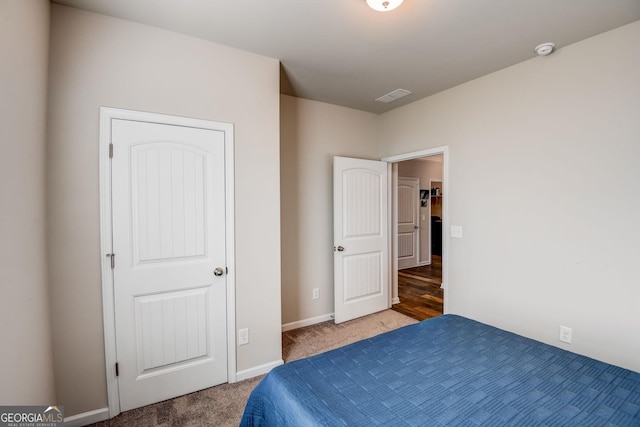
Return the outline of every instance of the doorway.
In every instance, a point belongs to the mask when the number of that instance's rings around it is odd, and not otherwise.
[[[417,266],[405,269],[399,260],[400,250],[398,239],[400,235],[398,193],[394,194],[392,200],[392,264],[391,279],[393,283],[392,309],[419,320],[435,317],[447,312],[446,299],[447,256],[446,254],[447,240],[443,230],[447,230],[447,180],[448,168],[447,147],[436,148],[385,159],[391,163],[391,171],[394,190],[399,185],[399,177],[414,177],[419,180],[420,192],[418,220],[419,247],[418,252],[419,261]]]

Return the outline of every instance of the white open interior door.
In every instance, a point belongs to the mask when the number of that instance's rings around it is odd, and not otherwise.
[[[213,386],[227,381],[225,209],[225,156],[224,133],[220,131],[139,121],[114,119],[110,122],[113,148],[112,172],[113,251],[117,257],[113,269],[117,358],[119,369],[118,384],[121,410],[127,410]]]
[[[418,266],[419,230],[419,178],[398,178],[397,195],[397,202],[398,206],[397,210],[398,226],[397,232],[398,246],[398,269],[410,268]]]
[[[388,235],[387,162],[339,157],[334,157],[334,264],[335,322],[339,323],[389,308],[390,306],[388,276],[389,261],[388,254]]]

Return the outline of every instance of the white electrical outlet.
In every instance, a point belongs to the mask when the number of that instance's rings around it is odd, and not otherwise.
[[[319,288],[313,288],[312,297],[314,299],[319,299]]]
[[[244,328],[246,329],[240,329],[238,332],[238,345],[245,345],[249,343],[249,332],[248,328]]]
[[[566,343],[570,344],[572,339],[572,329],[569,327],[564,326],[560,326],[560,331],[559,340]]]

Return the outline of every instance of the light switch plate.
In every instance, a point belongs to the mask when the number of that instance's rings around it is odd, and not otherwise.
[[[238,345],[245,345],[249,343],[249,332],[248,328],[244,328],[246,329],[240,329],[238,332]]]
[[[462,226],[456,225],[452,225],[451,228],[451,237],[454,238],[460,238],[460,240],[463,236]]]

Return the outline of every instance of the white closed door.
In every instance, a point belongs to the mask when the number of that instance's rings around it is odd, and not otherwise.
[[[120,408],[124,411],[213,386],[227,381],[225,244],[225,177],[224,133],[220,131],[138,121],[114,119],[111,123],[113,157],[111,161],[114,281],[115,320]]]
[[[334,157],[334,300],[335,323],[339,323],[390,308],[388,268],[388,236],[387,163],[376,161],[339,157]]]
[[[401,269],[414,267],[418,266],[419,228],[418,224],[419,210],[419,178],[403,178],[399,177],[397,191],[397,214],[398,222],[397,226],[398,252],[398,268]]]

